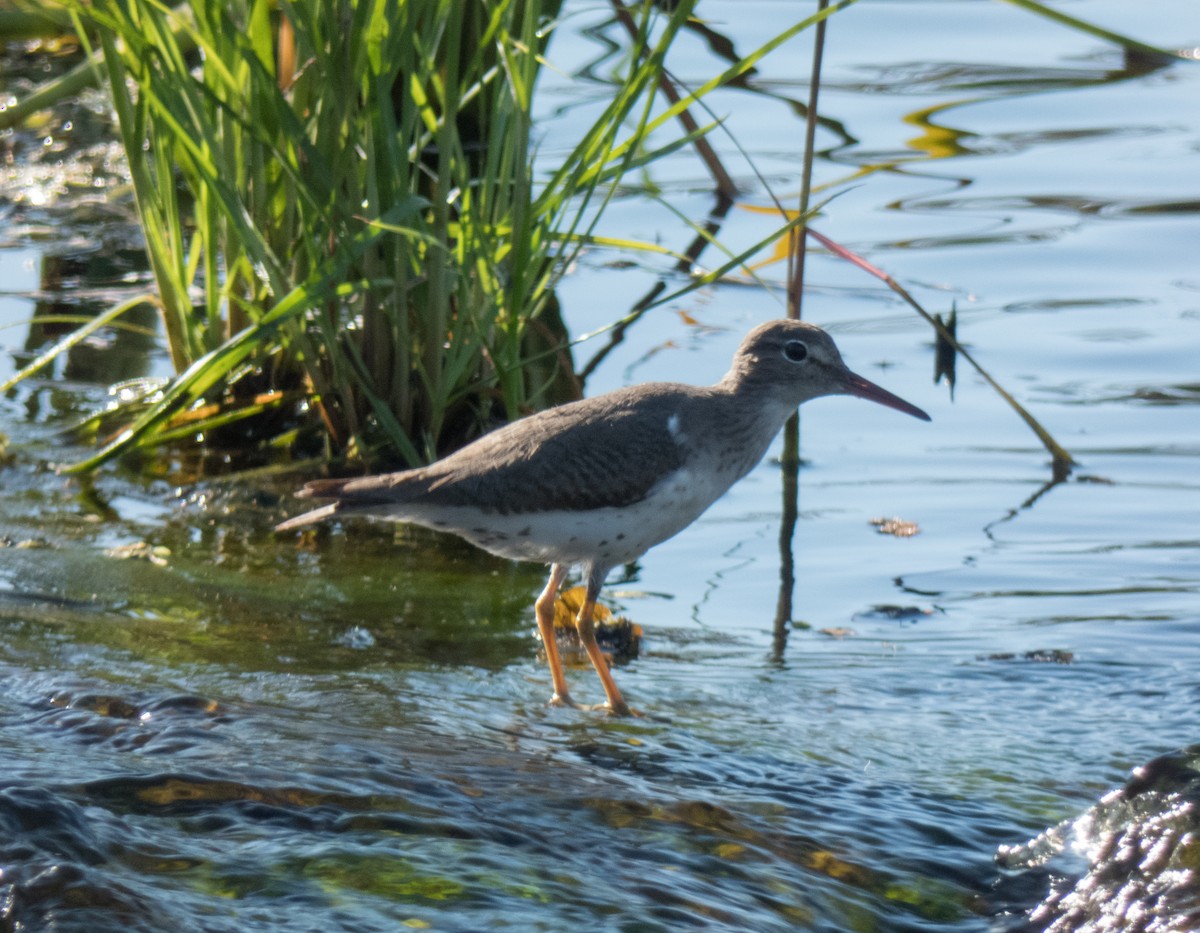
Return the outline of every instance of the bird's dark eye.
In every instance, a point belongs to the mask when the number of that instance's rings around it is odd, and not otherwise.
[[[802,342],[798,340],[791,340],[786,342],[783,348],[783,353],[786,359],[793,362],[799,362],[804,360],[808,354],[808,347]]]

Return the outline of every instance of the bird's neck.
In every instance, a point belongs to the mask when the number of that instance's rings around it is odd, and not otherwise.
[[[781,393],[778,385],[766,385],[756,380],[740,380],[732,373],[712,388],[722,402],[708,412],[714,428],[724,434],[727,441],[734,436],[744,462],[737,472],[739,477],[758,463],[798,404]]]
[[[785,386],[757,375],[753,369],[740,369],[735,366],[722,380],[713,387],[714,391],[729,398],[734,408],[745,417],[760,425],[763,431],[773,437],[802,402],[806,401],[808,397],[800,397],[794,390],[796,386]]]

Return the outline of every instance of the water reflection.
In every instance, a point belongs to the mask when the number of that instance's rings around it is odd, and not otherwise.
[[[21,366],[69,335],[90,318],[131,295],[125,282],[141,278],[148,270],[144,249],[100,249],[74,254],[45,253],[41,256],[39,284],[23,352],[14,354],[15,361]],[[147,375],[154,369],[158,348],[156,310],[149,304],[142,304],[126,313],[118,324],[95,333],[68,350],[57,366],[57,378],[101,385],[128,380]]]

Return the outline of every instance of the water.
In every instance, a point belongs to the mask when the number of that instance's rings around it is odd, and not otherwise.
[[[142,346],[105,365],[102,347],[0,401],[0,428],[10,439],[0,512],[0,930],[438,930],[1014,930],[1058,878],[1086,869],[1079,852],[1025,870],[998,867],[994,854],[1083,813],[1145,760],[1195,742],[1200,662],[1200,390],[1200,283],[1195,264],[1200,72],[1189,62],[1132,75],[1116,51],[1003,4],[862,2],[832,22],[818,180],[871,171],[830,205],[818,229],[888,269],[934,311],[958,304],[960,338],[1081,462],[1077,473],[1057,486],[1035,437],[961,361],[954,402],[932,380],[929,330],[873,279],[825,255],[811,258],[805,316],[833,330],[851,366],[931,412],[931,425],[847,398],[804,407],[794,621],[780,657],[772,633],[779,582],[779,474],[769,459],[682,536],[646,555],[630,579],[610,579],[609,602],[646,628],[646,652],[616,677],[644,719],[622,722],[544,706],[550,687],[531,632],[541,569],[503,563],[451,540],[360,525],[334,531],[313,551],[269,534],[273,521],[296,510],[283,488],[258,479],[184,486],[187,464],[154,478],[115,468],[88,483],[56,476],[41,465],[72,454],[58,428],[101,401],[108,381],[166,371]],[[782,312],[775,294],[726,284],[645,316],[591,378],[590,393],[649,378],[715,380],[748,327]],[[793,201],[802,130],[785,99],[806,96],[808,37],[761,67],[754,92],[731,92],[713,101],[784,203]],[[120,228],[16,197],[9,183],[6,248],[0,251],[0,325],[27,320],[49,256],[94,257],[88,238],[121,243]],[[624,313],[663,271],[649,262],[624,270],[589,252],[559,292],[573,332],[587,332]],[[1186,0],[1141,7],[1087,0],[1071,13],[1173,48],[1200,42],[1200,25]],[[746,52],[794,13],[791,4],[710,3],[704,15]],[[601,89],[548,75],[545,154],[582,118]],[[593,30],[604,9],[580,6],[554,55],[600,77],[610,68]],[[768,229],[762,189],[721,138],[716,143],[748,190],[721,235],[749,243]],[[655,205],[633,195],[616,203],[605,232],[687,241]],[[655,181],[697,217],[708,207],[702,170],[683,154],[656,170]],[[135,261],[105,248],[112,265],[82,278],[110,293],[140,281]],[[692,81],[718,68],[702,41],[689,38],[677,72]],[[896,515],[921,526],[908,540],[878,534],[869,520]],[[568,672],[580,699],[600,699],[594,674]],[[27,328],[9,326],[0,342],[21,352]],[[0,357],[0,379],[17,365],[12,351]]]

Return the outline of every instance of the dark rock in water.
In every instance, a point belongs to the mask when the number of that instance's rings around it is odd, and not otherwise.
[[[931,617],[942,610],[910,605],[876,604],[868,610],[855,614],[855,619],[872,619],[893,620],[903,622],[911,622],[920,621]]]
[[[1024,652],[1021,656],[1011,652],[994,653],[984,656],[979,656],[979,660],[992,661],[1014,661],[1021,660],[1030,662],[1043,663],[1072,664],[1075,656],[1072,652],[1059,649],[1038,649]]]
[[[1007,868],[1028,869],[1040,866],[1069,848],[1087,858],[1089,870],[1073,884],[1059,875],[1047,896],[1029,915],[1022,930],[1049,933],[1190,933],[1200,928],[1200,745],[1154,759],[1136,770],[1124,788],[1109,793],[1082,817],[1060,824],[1022,846],[1002,847],[997,860]]]

